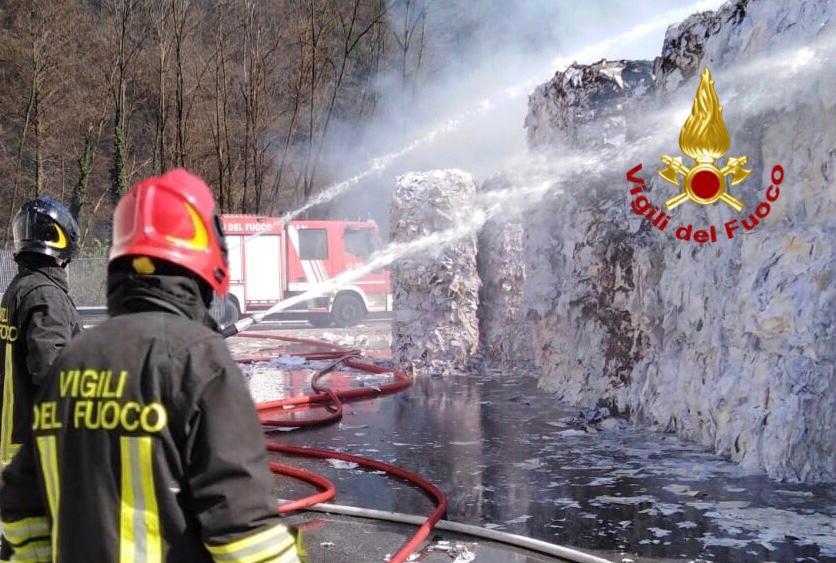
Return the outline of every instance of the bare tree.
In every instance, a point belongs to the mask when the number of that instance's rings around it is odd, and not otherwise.
[[[85,235],[95,240],[108,238],[111,205],[121,196],[134,176],[163,172],[172,165],[187,166],[202,175],[215,188],[222,211],[276,212],[307,198],[331,180],[328,156],[338,124],[349,124],[359,141],[389,94],[378,79],[391,74],[404,90],[415,89],[441,49],[429,49],[440,37],[428,23],[430,0],[86,0],[4,0],[0,9],[0,106],[6,110],[0,123],[0,172],[9,182],[0,189],[0,199],[7,226],[20,200],[32,193],[67,190],[68,203],[85,224]],[[78,176],[70,161],[78,159]],[[108,158],[96,153],[102,147]]]
[[[229,38],[231,33],[226,27],[225,23],[229,15],[229,7],[225,1],[217,5],[214,29],[215,42],[213,82],[214,86],[213,95],[212,114],[209,120],[213,152],[216,167],[217,177],[218,198],[221,208],[225,211],[231,211],[233,203],[232,192],[232,153],[229,123],[230,100],[229,96],[228,60]]]
[[[279,36],[271,37],[265,28],[265,23],[269,20],[257,10],[257,4],[250,0],[246,4],[246,9],[243,24],[244,49],[243,54],[243,76],[240,88],[244,103],[245,130],[243,144],[243,186],[241,202],[241,212],[259,212],[264,188],[267,163],[266,155],[272,144],[271,140],[266,138],[267,102],[274,92],[270,85],[268,76],[274,57],[279,45]],[[252,201],[249,200],[249,190],[252,186]]]
[[[352,56],[360,43],[385,16],[387,8],[384,4],[379,4],[380,9],[375,11],[368,20],[360,24],[357,19],[361,9],[362,0],[353,0],[349,14],[344,15],[340,9],[342,5],[335,7],[336,15],[340,25],[341,47],[339,58],[338,70],[332,82],[331,94],[325,112],[324,121],[319,134],[320,138],[316,154],[311,167],[310,176],[305,185],[314,185],[316,171],[326,139],[330,123],[334,113],[334,108],[343,84],[349,62]]]
[[[205,61],[200,61],[200,50],[197,45],[189,45],[194,39],[195,32],[204,24],[204,19],[198,11],[193,8],[192,0],[170,0],[171,5],[175,74],[175,114],[176,118],[175,137],[175,165],[186,166],[190,164],[189,121],[196,94],[211,64],[208,56]],[[188,81],[186,63],[188,59],[194,63],[193,74],[190,85]]]
[[[156,83],[157,89],[156,93],[157,103],[154,117],[155,123],[153,146],[153,166],[157,173],[161,173],[168,168],[167,142],[168,98],[168,83],[167,74],[168,58],[171,48],[172,41],[170,32],[171,20],[169,13],[169,0],[156,0],[150,13],[151,17],[151,29],[153,30],[156,49],[157,79]]]
[[[429,0],[401,0],[398,4],[401,14],[401,24],[397,29],[393,29],[393,36],[400,50],[400,67],[401,83],[403,91],[407,90],[410,74],[410,57],[415,50],[415,69],[420,68],[423,56],[425,29]]]
[[[309,55],[308,98],[309,98],[308,127],[304,166],[301,178],[303,182],[302,191],[304,198],[308,198],[312,192],[314,187],[310,180],[315,139],[318,91],[321,77],[320,67],[323,63],[320,59],[320,52],[322,48],[323,36],[331,23],[326,17],[329,1],[323,1],[320,7],[315,0],[308,0],[308,31],[306,39],[307,50]]]
[[[126,129],[126,123],[128,111],[128,103],[126,92],[129,80],[130,67],[141,47],[144,35],[138,12],[141,6],[139,0],[105,0],[104,5],[110,16],[113,39],[113,50],[112,63],[108,80],[109,88],[114,106],[113,129],[113,160],[111,172],[110,200],[115,204],[127,189],[128,179],[128,145]]]
[[[22,131],[19,138],[12,183],[12,191],[6,235],[7,240],[13,215],[16,211],[19,188],[22,182],[22,174],[26,158],[25,151],[31,127],[33,140],[31,195],[38,195],[43,191],[44,179],[44,141],[46,120],[43,108],[56,91],[57,86],[49,83],[49,79],[56,74],[57,54],[61,52],[62,39],[54,34],[55,19],[64,7],[59,3],[36,1],[24,6],[20,13],[20,24],[25,30],[24,38],[26,57],[25,69],[20,69],[29,76]]]
[[[82,209],[87,202],[87,197],[92,167],[92,163],[94,148],[94,140],[93,129],[89,128],[84,135],[82,152],[78,159],[79,177],[73,189],[70,210],[71,213],[78,223],[80,221]]]
[[[298,122],[302,105],[302,95],[305,83],[305,77],[308,70],[305,62],[303,41],[298,41],[298,47],[299,51],[298,62],[296,66],[296,74],[297,78],[292,91],[292,106],[290,110],[290,118],[284,136],[282,151],[274,181],[271,196],[272,203],[270,211],[275,213],[277,210],[277,204],[280,187],[282,187],[291,146],[297,130]]]

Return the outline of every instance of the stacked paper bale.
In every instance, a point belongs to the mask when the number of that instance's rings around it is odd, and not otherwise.
[[[417,374],[444,375],[462,370],[478,348],[479,339],[477,314],[478,296],[480,283],[476,264],[476,233],[421,256],[400,260],[392,267],[394,299],[394,314],[392,351],[395,362]],[[437,170],[423,173],[410,173],[398,178],[391,209],[391,233],[393,242],[407,242],[431,233],[457,227],[469,207],[476,190],[472,175],[459,170]]]
[[[633,161],[582,177],[561,195],[547,199],[526,215],[526,315],[531,321],[543,390],[558,392],[557,398],[586,407],[602,404],[700,443],[742,464],[748,471],[763,470],[777,480],[816,482],[836,482],[836,407],[834,327],[836,198],[820,196],[832,192],[836,134],[836,73],[828,57],[812,57],[809,69],[799,65],[791,80],[751,90],[763,103],[748,103],[729,94],[738,70],[757,60],[778,60],[801,45],[812,45],[836,32],[836,3],[817,0],[774,2],[730,0],[714,12],[700,12],[668,28],[660,57],[654,62],[604,61],[590,65],[573,65],[533,92],[526,121],[530,146],[547,158],[573,152],[601,153],[630,139],[630,147],[649,142],[656,132],[641,128],[638,107],[693,99],[702,69],[708,65],[715,74],[721,103],[731,105],[724,116],[735,152],[750,155],[751,177],[736,192],[746,205],[742,218],[755,209],[771,181],[772,165],[782,163],[787,175],[771,214],[752,235],[688,246],[671,235],[651,232],[628,208],[624,174]],[[724,207],[688,205],[676,210],[678,224],[722,224],[732,217]],[[652,169],[640,172],[656,191],[661,180]],[[676,142],[675,128],[668,143]]]
[[[507,213],[496,215],[484,225],[478,236],[477,268],[482,284],[479,296],[479,307],[478,311],[480,338],[480,350],[485,358],[496,364],[526,362],[533,361],[529,331],[523,312],[523,289],[525,282],[525,257],[523,249],[524,230],[519,215]],[[511,183],[502,175],[488,179],[479,189],[483,192],[511,189]]]

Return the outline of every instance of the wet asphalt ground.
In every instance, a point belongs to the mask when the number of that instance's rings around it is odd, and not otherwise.
[[[807,486],[775,482],[761,475],[748,475],[739,467],[677,437],[612,419],[593,427],[577,423],[577,410],[560,404],[536,388],[536,380],[525,370],[485,369],[452,377],[419,379],[410,389],[397,395],[348,405],[342,424],[318,429],[275,433],[271,438],[291,444],[315,446],[358,454],[402,466],[436,483],[449,496],[448,518],[583,549],[619,561],[718,561],[727,562],[802,561],[836,561],[836,493],[831,485]],[[339,493],[333,503],[415,514],[429,514],[432,504],[408,485],[369,471],[288,457],[282,461],[316,470],[335,482]],[[287,359],[247,369],[254,395],[261,400],[305,392],[308,376],[319,364],[289,365]],[[382,525],[315,514],[310,538],[316,551],[331,561],[351,560],[328,550],[341,541],[359,545],[358,535]],[[383,354],[389,340],[385,322],[353,330],[281,331],[294,336],[313,337],[318,335]],[[392,553],[409,533],[409,528],[387,525],[385,534],[372,534],[381,553]],[[331,376],[334,387],[378,385],[386,379],[341,371]],[[306,486],[283,479],[277,483],[277,496],[293,499],[311,492]],[[274,345],[263,340],[230,340],[232,350],[240,353]],[[377,556],[355,560],[377,560]]]

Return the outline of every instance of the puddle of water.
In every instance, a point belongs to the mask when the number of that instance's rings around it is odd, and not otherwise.
[[[272,437],[289,444],[319,446],[363,455],[402,466],[418,473],[440,486],[448,494],[450,519],[614,555],[623,559],[665,561],[836,561],[836,495],[832,486],[807,486],[775,482],[761,475],[747,475],[740,467],[676,437],[629,425],[607,425],[608,430],[586,431],[560,420],[577,413],[537,389],[535,380],[522,374],[490,372],[437,379],[423,378],[405,393],[364,403],[348,404],[343,424],[304,432],[287,432]],[[288,462],[317,470],[335,481],[339,492],[336,503],[418,514],[429,513],[430,503],[407,485],[357,469],[339,468],[294,458]],[[279,496],[303,495],[309,491],[295,483],[279,485]],[[338,388],[350,384],[351,376],[334,375]],[[299,371],[294,371],[291,388],[300,388]]]

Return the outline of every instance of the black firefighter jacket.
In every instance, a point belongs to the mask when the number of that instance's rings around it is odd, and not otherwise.
[[[108,308],[112,318],[73,341],[58,358],[36,399],[32,435],[3,474],[5,485],[0,491],[0,508],[5,534],[19,557],[36,562],[50,561],[53,549],[59,563],[241,562],[246,563],[298,561],[294,537],[279,521],[262,431],[242,374],[233,361],[221,336],[206,325],[210,322],[195,282],[185,277],[118,275],[109,280]]]
[[[19,271],[3,295],[0,305],[0,355],[2,359],[2,413],[0,417],[0,465],[8,464],[31,429],[32,404],[37,388],[43,384],[50,366],[70,339],[81,331],[81,325],[77,311],[68,293],[68,282],[65,270],[57,266],[51,257],[23,254],[18,257]]]

